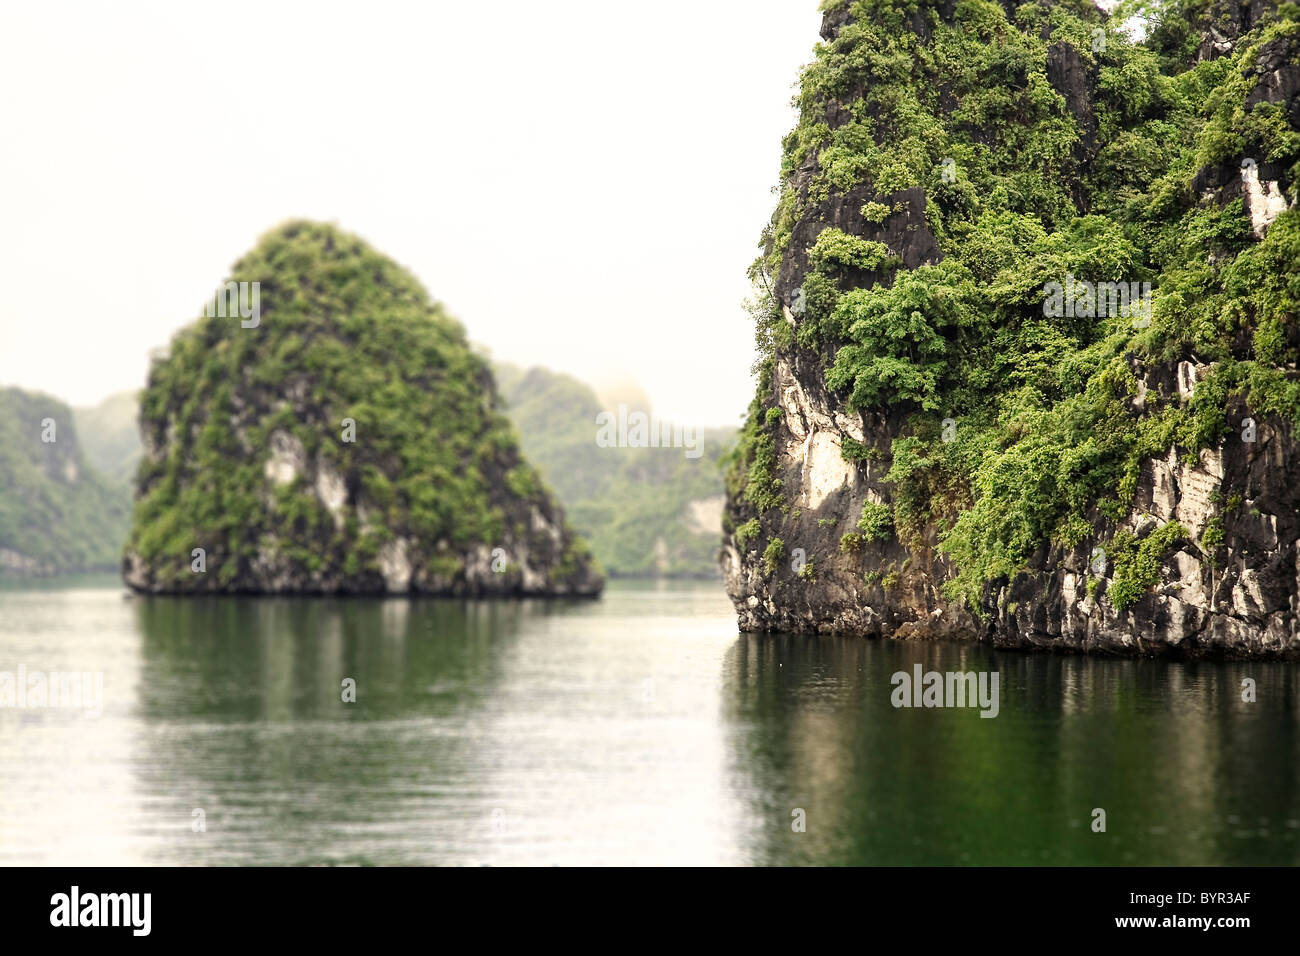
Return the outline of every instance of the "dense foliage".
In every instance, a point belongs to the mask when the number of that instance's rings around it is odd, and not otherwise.
[[[1300,51],[1300,8],[1287,3],[1239,40],[1229,55],[1196,61],[1208,0],[1138,4],[1153,26],[1148,40],[1136,42],[1086,0],[999,5],[988,0],[957,0],[951,21],[919,0],[835,0],[826,7],[853,15],[833,40],[821,45],[801,81],[799,126],[785,140],[782,196],[753,274],[758,286],[759,385],[729,477],[730,491],[759,517],[786,506],[775,468],[772,357],[798,347],[822,356],[827,380],[847,408],[903,421],[892,454],[894,524],[903,540],[933,522],[959,571],[950,593],[976,602],[987,582],[1016,575],[1047,540],[1077,544],[1128,513],[1142,461],[1173,448],[1191,457],[1227,433],[1229,400],[1242,400],[1252,412],[1300,419],[1296,317],[1300,288],[1300,210],[1284,211],[1257,242],[1240,198],[1223,206],[1193,186],[1206,167],[1237,168],[1244,157],[1280,170],[1291,201],[1300,171],[1300,138],[1275,104],[1246,106],[1261,46],[1285,40]],[[826,200],[865,189],[879,208],[901,189],[924,189],[926,218],[942,252],[937,264],[892,272],[892,282],[855,289],[842,264],[879,268],[889,259],[866,238],[825,229],[800,280],[804,311],[792,327],[774,288],[797,222]],[[1043,289],[1069,275],[1086,282],[1151,282],[1150,323],[1123,316],[1046,316]],[[1141,370],[1184,359],[1210,368],[1190,403],[1135,400]],[[1048,79],[1050,47],[1063,41],[1074,50],[1090,82],[1092,129],[1086,128]],[[1130,603],[1146,574],[1127,571],[1115,600]],[[802,189],[796,174],[811,162],[815,173]],[[1116,541],[1113,549],[1127,556],[1132,542]],[[846,441],[846,458],[867,453]],[[957,422],[945,442],[942,420]],[[1217,542],[1199,542],[1211,560]],[[864,207],[868,222],[885,213]]]

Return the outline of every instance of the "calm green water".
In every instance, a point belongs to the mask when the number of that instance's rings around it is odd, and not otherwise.
[[[1300,666],[1094,660],[997,652],[979,646],[737,634],[729,603],[717,585],[615,584],[599,603],[150,599],[130,598],[110,580],[0,590],[0,668],[103,672],[104,710],[99,718],[59,709],[0,708],[0,862],[46,864],[608,864],[851,863],[874,864],[1300,864]],[[890,675],[916,663],[930,670],[998,670],[1001,713],[986,720],[974,709],[894,709]],[[1257,703],[1241,702],[1242,677],[1257,681]],[[357,702],[340,702],[342,679],[357,680]],[[1094,807],[1107,813],[1106,833],[1090,830]],[[805,811],[807,832],[791,831],[795,808]],[[206,831],[193,832],[194,809],[202,809]]]

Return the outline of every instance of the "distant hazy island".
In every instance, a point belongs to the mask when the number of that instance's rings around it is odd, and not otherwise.
[[[610,575],[625,576],[719,577],[718,560],[724,492],[719,461],[735,440],[736,429],[702,429],[694,432],[698,455],[690,458],[686,449],[645,447],[601,447],[596,441],[598,415],[615,412],[615,403],[608,398],[603,402],[591,387],[569,376],[538,368],[525,370],[499,363],[495,371],[524,451],[565,506],[575,528],[588,540],[599,562]]]
[[[166,355],[154,361],[141,402],[142,461],[137,472],[134,519],[123,562],[123,577],[131,588],[150,592],[521,594],[595,594],[603,583],[586,547],[566,524],[562,510],[518,449],[514,430],[501,412],[490,368],[471,348],[462,327],[402,268],[355,237],[323,224],[295,221],[270,232],[235,265],[225,287],[235,293],[174,337]]]
[[[78,440],[85,419],[57,399],[12,388],[0,389],[0,575],[44,575],[69,572],[116,569],[129,524],[131,492],[127,479],[109,473],[117,455],[98,445],[99,467],[91,463],[89,449]]]

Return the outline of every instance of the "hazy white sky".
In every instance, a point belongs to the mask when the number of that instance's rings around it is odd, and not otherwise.
[[[818,40],[817,0],[582,0],[397,3],[24,3],[0,2],[0,382],[49,392],[80,406],[143,384],[149,352],[194,318],[230,265],[266,230],[290,216],[335,221],[409,267],[497,358],[565,370],[597,384],[630,375],[647,391],[660,415],[703,424],[736,424],[751,395],[752,325],[741,304],[750,291],[745,273],[773,204],[782,137],[796,121],[790,102],[799,69]]]

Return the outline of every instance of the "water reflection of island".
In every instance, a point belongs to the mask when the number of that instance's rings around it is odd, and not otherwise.
[[[732,725],[732,786],[750,799],[749,815],[764,822],[753,862],[853,864],[1296,864],[1300,855],[1300,677],[1284,665],[1105,659],[998,651],[976,644],[902,642],[787,635],[742,635],[725,657],[723,702]],[[980,719],[976,709],[897,709],[891,706],[891,675],[920,663],[928,670],[1001,672],[1001,711],[995,720]],[[1094,808],[1106,809],[1107,832],[1091,831]],[[793,809],[806,813],[806,833],[791,831]],[[1241,700],[1244,678],[1256,681],[1254,704]]]
[[[150,731],[143,740],[137,762],[142,790],[173,805],[179,831],[163,852],[166,862],[256,862],[261,843],[275,843],[273,862],[429,862],[432,847],[456,845],[453,828],[472,811],[462,793],[440,781],[461,781],[470,790],[476,756],[458,731],[491,693],[502,665],[502,647],[520,634],[522,621],[560,611],[562,602],[516,601],[153,598],[135,600],[145,656],[137,706]],[[209,832],[195,835],[190,826],[192,808],[203,807]],[[341,701],[342,679],[356,680],[357,704]]]

